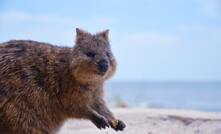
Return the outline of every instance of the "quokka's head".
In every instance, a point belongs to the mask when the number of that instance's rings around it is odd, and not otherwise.
[[[76,30],[76,40],[75,45],[73,49],[73,57],[72,66],[74,71],[73,71],[75,79],[82,81],[88,82],[93,81],[100,81],[105,80],[109,78],[115,73],[116,67],[116,61],[111,51],[111,50],[108,37],[109,30],[106,30],[95,34],[91,34],[85,31],[78,28]]]

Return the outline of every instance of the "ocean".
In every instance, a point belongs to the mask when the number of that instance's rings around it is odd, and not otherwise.
[[[111,82],[106,84],[106,99],[111,106],[117,106],[140,107],[161,108],[178,109],[185,109],[198,110],[214,112],[221,112],[221,82]]]

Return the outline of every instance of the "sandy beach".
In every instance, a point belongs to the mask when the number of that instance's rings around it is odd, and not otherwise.
[[[97,129],[90,121],[82,120],[68,120],[63,126],[57,134],[221,134],[221,113],[214,113],[196,111],[180,110],[176,110],[154,109],[138,109],[126,108],[124,109],[114,109],[112,110],[118,118],[122,119],[127,125],[127,128],[122,132],[116,132],[110,128],[101,130]]]

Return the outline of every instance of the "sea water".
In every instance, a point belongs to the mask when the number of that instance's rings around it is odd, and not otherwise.
[[[161,108],[184,109],[200,110],[217,112],[221,112],[221,82],[112,82],[106,84],[106,98],[111,105],[115,106],[119,103],[124,103],[130,107],[144,107]]]

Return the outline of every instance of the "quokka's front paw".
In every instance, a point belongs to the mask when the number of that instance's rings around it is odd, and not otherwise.
[[[97,118],[96,120],[93,120],[94,125],[95,124],[97,128],[102,129],[102,128],[105,129],[107,127],[109,127],[109,124],[107,119],[103,117],[99,117],[101,118]]]
[[[112,120],[111,122],[111,126],[114,130],[118,131],[118,130],[122,131],[126,126],[124,122],[120,120]]]

